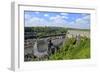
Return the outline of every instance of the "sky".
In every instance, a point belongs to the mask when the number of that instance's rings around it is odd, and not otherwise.
[[[86,29],[90,29],[90,14],[86,13],[76,13],[62,12],[44,12],[40,11],[42,12],[38,11],[24,11],[24,23],[25,27],[34,27],[43,26],[41,27],[46,26],[51,26],[52,28],[52,26],[56,27],[60,27],[73,28]]]

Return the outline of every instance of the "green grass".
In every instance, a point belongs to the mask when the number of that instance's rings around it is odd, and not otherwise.
[[[50,58],[50,60],[60,60],[73,59],[86,59],[90,58],[90,39],[85,37],[81,37],[80,40],[81,41],[79,41],[74,44],[75,40],[76,42],[75,38],[72,38],[65,40],[64,44],[61,46],[60,45],[60,49],[59,49],[57,53],[56,51],[56,53],[51,55]]]

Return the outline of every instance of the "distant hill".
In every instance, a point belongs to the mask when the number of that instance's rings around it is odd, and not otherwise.
[[[75,30],[86,31],[90,31],[90,29],[85,29],[73,28],[66,28],[69,30]]]

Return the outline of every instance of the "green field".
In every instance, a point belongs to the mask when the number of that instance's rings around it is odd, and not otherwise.
[[[75,42],[75,38],[72,38],[65,40],[64,44],[61,46],[60,45],[60,50],[54,54],[53,53],[50,57],[50,60],[60,60],[73,59],[86,59],[90,58],[90,39],[86,37],[81,37],[80,41],[75,43],[73,42]]]

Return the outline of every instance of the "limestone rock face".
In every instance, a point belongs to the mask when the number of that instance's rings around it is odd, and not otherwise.
[[[47,51],[48,53],[48,45],[47,41],[43,40],[37,40],[34,45],[33,50],[33,52],[34,56],[35,56],[39,58],[44,57],[42,56],[48,55]]]

